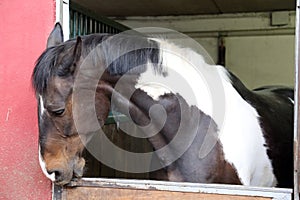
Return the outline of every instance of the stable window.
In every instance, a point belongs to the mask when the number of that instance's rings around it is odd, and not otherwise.
[[[262,199],[291,199],[292,195],[292,189],[247,187],[236,185],[208,184],[188,183],[181,183],[149,180],[151,177],[151,173],[128,173],[116,170],[105,165],[98,161],[86,150],[84,153],[87,161],[87,170],[83,179],[73,181],[65,187],[54,186],[53,199],[73,199],[105,197],[111,199],[118,198],[123,195],[127,198],[145,198],[150,197],[154,199],[187,199],[200,198],[223,199],[222,195],[227,195],[223,198],[241,199],[245,198]],[[70,38],[80,35],[95,33],[110,33],[115,34],[129,29],[128,27],[101,16],[90,9],[79,5],[74,2],[58,1],[61,9],[57,11],[61,13],[57,21],[63,22],[64,30],[68,30]],[[108,138],[116,145],[128,151],[143,152],[148,152],[152,150],[150,143],[145,139],[137,139],[129,136],[125,133],[118,129],[119,124],[114,121],[112,115],[109,116],[103,130]],[[296,61],[295,76],[296,80],[295,107],[295,121],[294,142],[296,151],[294,153],[295,166],[294,173],[295,174],[294,199],[299,199],[298,193],[298,175],[297,170],[300,166],[299,161],[299,148],[298,143],[300,137],[298,125],[300,121],[298,110],[299,110],[299,95],[298,91],[299,85],[299,52],[300,48],[299,35],[299,7],[297,7],[296,20]],[[204,43],[217,42],[224,40],[225,34],[217,40],[204,39],[205,34],[207,37],[210,33],[202,32],[198,38]],[[278,26],[284,26],[285,21],[281,21],[287,15],[281,16],[275,13],[271,22]],[[245,36],[261,34],[259,31],[246,33],[246,31],[242,32],[235,31],[228,33],[234,35],[240,34]],[[124,115],[118,113],[119,122],[126,126],[127,121]],[[89,144],[101,146],[101,142],[96,141]],[[124,155],[115,155],[113,159],[118,159]],[[218,49],[207,49],[212,52],[216,52]],[[219,59],[213,56],[216,63]],[[124,162],[124,169],[128,163]],[[69,5],[69,10],[64,9]],[[219,60],[219,62],[225,62],[225,60]],[[65,18],[70,19],[67,23]]]

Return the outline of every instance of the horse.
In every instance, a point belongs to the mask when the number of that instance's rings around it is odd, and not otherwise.
[[[120,34],[116,36],[107,34],[93,34],[79,37],[64,42],[61,25],[57,23],[48,37],[47,47],[37,60],[32,76],[32,82],[38,102],[39,154],[40,164],[45,175],[57,185],[65,185],[75,177],[83,177],[85,163],[82,152],[93,134],[99,132],[111,110],[123,113],[142,129],[142,134],[149,140],[161,165],[161,180],[203,183],[240,184],[248,186],[277,187],[293,187],[293,118],[294,96],[293,89],[288,87],[272,86],[250,90],[232,73],[222,66],[210,64],[195,50],[177,45],[165,39],[148,37],[141,34]]]

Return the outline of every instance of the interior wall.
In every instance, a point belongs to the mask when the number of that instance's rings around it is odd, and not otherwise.
[[[226,49],[225,67],[238,76],[248,88],[254,89],[255,88],[266,85],[283,85],[293,87],[294,83],[294,69],[295,61],[294,57],[295,49],[294,45],[295,43],[295,35],[262,35],[260,36],[228,36],[224,38]],[[199,38],[195,37],[194,39],[202,45],[216,64],[218,60],[218,38]]]
[[[294,56],[294,49],[295,39],[294,35],[264,35],[260,36],[232,36],[224,37],[224,41],[226,48],[225,67],[238,76],[248,88],[253,89],[261,86],[270,85],[283,85],[293,87],[294,83],[294,65],[295,61]],[[218,63],[218,38],[214,37],[194,37],[193,39],[199,43],[207,52],[214,63]]]
[[[207,52],[215,64],[216,63],[218,62],[218,38],[214,37],[203,37],[205,38],[197,37],[193,37],[193,39],[199,43]]]
[[[216,64],[218,59],[218,37],[223,37],[225,42],[226,50],[226,67],[234,73],[250,88],[254,88],[266,85],[280,85],[293,86],[294,82],[294,46],[295,38],[294,34],[295,24],[295,11],[287,11],[280,14],[288,16],[288,20],[280,25],[272,25],[272,13],[249,13],[197,16],[156,17],[130,17],[123,19],[114,19],[121,23],[132,28],[151,27],[160,27],[172,29],[186,34],[194,39],[204,47]]]
[[[274,36],[258,36],[236,37],[229,37],[225,38],[226,50],[226,67],[234,73],[238,75],[241,80],[250,88],[254,88],[265,85],[281,85],[294,86],[294,51],[295,37],[292,35],[276,35]]]

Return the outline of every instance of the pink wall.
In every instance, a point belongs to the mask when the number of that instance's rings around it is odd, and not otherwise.
[[[0,20],[0,122],[0,199],[28,199],[32,200],[37,199],[51,199],[51,183],[45,178],[40,169],[38,162],[38,137],[36,107],[36,102],[30,81],[35,61],[44,49],[47,37],[53,26],[55,19],[55,0],[0,0],[0,11],[1,15]]]

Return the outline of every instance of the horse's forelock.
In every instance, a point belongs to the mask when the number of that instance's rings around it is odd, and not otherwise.
[[[52,53],[52,52],[54,48],[54,47],[47,49],[41,54],[41,55],[38,59],[35,66],[32,76],[32,84],[34,89],[37,94],[42,94],[45,92],[48,82],[49,78],[53,75],[53,69],[56,58],[56,55]]]
[[[34,89],[37,94],[44,94],[48,85],[50,79],[57,74],[59,69],[57,63],[59,56],[65,51],[72,48],[73,45],[71,45],[68,43],[64,43],[64,44],[57,46],[51,47],[45,50],[40,56],[37,60],[36,63],[32,76],[32,84]]]

